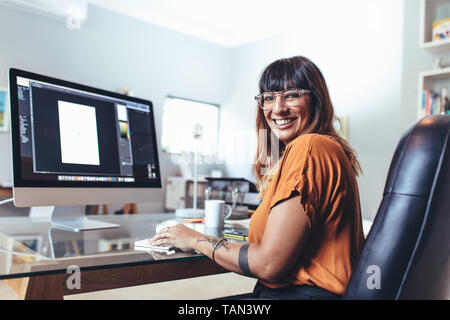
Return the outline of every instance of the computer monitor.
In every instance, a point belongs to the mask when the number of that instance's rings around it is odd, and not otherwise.
[[[161,188],[161,181],[154,121],[154,110],[150,101],[124,95],[17,69],[10,69],[9,76],[10,97],[14,204],[19,207],[42,206],[55,206],[52,218],[52,223],[77,231],[82,230],[118,226],[101,224],[85,217],[84,205],[132,203],[146,202],[154,188]]]

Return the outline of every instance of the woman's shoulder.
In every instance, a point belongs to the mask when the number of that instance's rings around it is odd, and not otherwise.
[[[301,157],[306,160],[309,156],[315,159],[343,159],[345,155],[345,151],[343,149],[341,145],[336,139],[331,136],[323,134],[318,134],[314,133],[312,134],[308,134],[302,135],[290,142],[286,149],[287,153],[291,154],[295,158]]]
[[[293,140],[289,143],[287,147],[291,149],[307,148],[308,149],[316,149],[320,150],[324,147],[328,149],[340,148],[340,144],[332,137],[328,135],[322,134],[313,133],[309,134],[305,134],[298,137]]]

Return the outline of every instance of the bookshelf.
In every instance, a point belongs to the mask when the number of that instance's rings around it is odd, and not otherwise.
[[[421,47],[434,53],[438,53],[448,51],[450,50],[450,39],[445,39],[447,40],[437,40],[424,43],[422,43]]]
[[[450,18],[450,0],[421,0],[421,32],[422,34],[420,42],[420,47],[435,53],[445,52],[450,50],[450,39],[436,40],[432,40],[432,32],[433,22],[448,18]]]
[[[450,92],[450,67],[431,71],[427,71],[420,73],[419,80],[419,97],[417,114],[418,118],[425,116],[424,111],[425,111],[423,106],[424,102],[424,91],[428,90],[437,94],[441,96],[443,88],[447,88],[447,97]],[[438,111],[433,113],[439,113]]]
[[[419,73],[418,90],[418,102],[417,117],[420,118],[428,114],[445,113],[445,97],[449,97],[450,89],[450,66],[443,68]],[[439,40],[433,39],[433,22],[445,19],[450,18],[450,0],[421,0],[421,32],[420,47],[423,49],[435,54],[435,58],[441,57],[446,54],[450,53],[450,39],[441,39]]]

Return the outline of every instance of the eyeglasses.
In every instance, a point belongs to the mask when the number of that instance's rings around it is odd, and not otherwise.
[[[275,103],[276,97],[279,95],[287,106],[294,106],[298,104],[304,94],[311,94],[311,91],[303,89],[287,89],[280,92],[264,92],[254,97],[258,102],[258,106],[264,110],[272,109]]]

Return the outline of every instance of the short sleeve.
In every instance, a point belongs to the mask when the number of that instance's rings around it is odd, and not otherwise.
[[[301,139],[297,138],[292,144],[288,145],[282,159],[279,171],[275,177],[276,181],[277,181],[274,193],[270,201],[270,210],[279,203],[291,197],[292,193],[297,192],[301,198],[301,202],[309,221],[311,227],[313,226],[316,220],[316,210],[310,201],[313,191],[310,184],[308,183],[307,174],[310,155],[311,153],[311,139]]]
[[[316,134],[312,134],[305,137],[301,136],[288,145],[282,160],[273,195],[270,202],[270,209],[280,202],[289,198],[294,191],[298,192],[301,198],[301,202],[309,221],[311,228],[324,217],[324,213],[328,212],[336,198],[337,194],[342,193],[341,162],[345,155],[339,144],[330,137]]]

